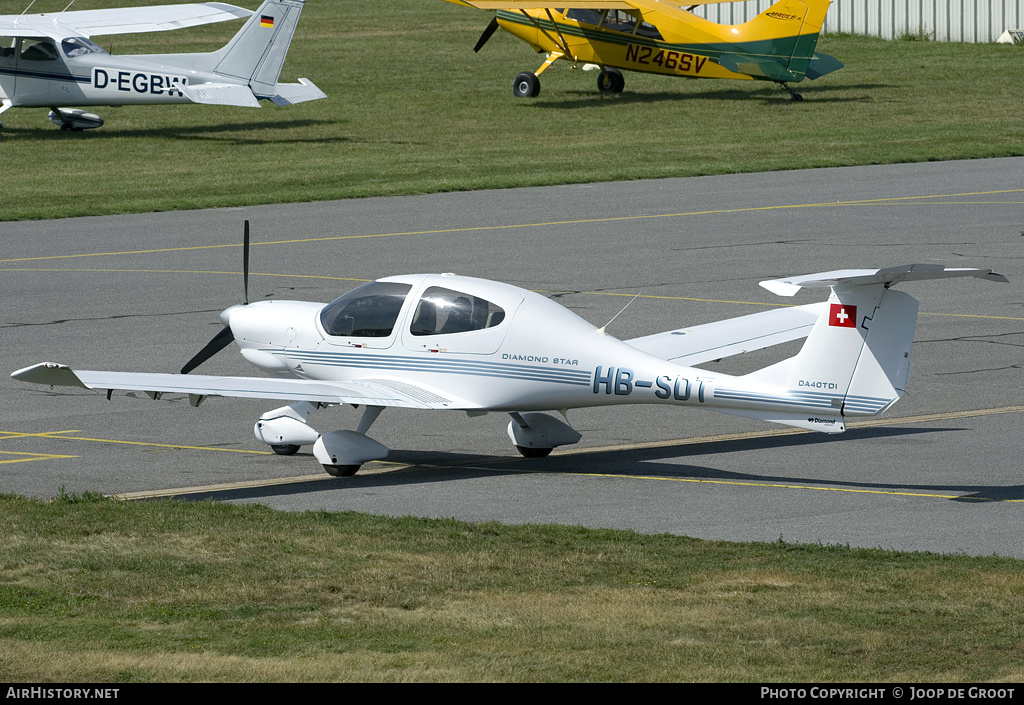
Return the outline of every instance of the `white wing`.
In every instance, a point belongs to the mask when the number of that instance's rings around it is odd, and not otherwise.
[[[34,36],[45,30],[48,25],[59,26],[64,29],[73,29],[81,36],[104,35],[164,31],[238,19],[252,16],[254,12],[243,8],[223,3],[211,2],[160,6],[73,11],[38,15],[8,15],[0,17],[0,33],[10,36]]]
[[[202,397],[216,396],[304,401],[332,404],[356,404],[427,409],[464,409],[464,405],[417,386],[392,380],[374,379],[345,382],[265,378],[73,370],[67,366],[54,363],[41,363],[11,373],[12,378],[26,382],[56,386],[71,386],[102,390],[138,390],[152,394],[173,393],[188,394],[195,405]]]
[[[702,325],[665,332],[625,341],[629,345],[654,356],[684,365],[691,366],[705,362],[757,350],[806,337],[827,305],[823,302],[803,306],[782,308]]]

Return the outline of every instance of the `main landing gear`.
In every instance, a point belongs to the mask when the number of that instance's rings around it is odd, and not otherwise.
[[[521,98],[530,98],[537,97],[540,92],[540,82],[539,75],[553,60],[549,59],[536,73],[523,72],[517,75],[513,83],[513,96]],[[624,76],[618,69],[610,68],[601,68],[597,81],[597,87],[602,94],[620,94],[624,88]]]
[[[270,446],[274,453],[284,456],[295,455],[303,445],[313,445],[313,454],[329,475],[336,477],[348,477],[355,474],[363,463],[384,459],[390,451],[387,447],[368,437],[366,433],[385,407],[366,406],[356,430],[338,430],[321,435],[307,423],[310,415],[327,405],[300,402],[264,413],[254,426],[255,437]],[[548,414],[535,412],[510,412],[511,420],[507,428],[508,436],[520,454],[527,458],[544,458],[556,447],[578,443],[581,434],[560,419]]]
[[[346,477],[354,475],[363,463],[385,458],[390,449],[365,435],[384,408],[379,406],[366,406],[356,431],[340,430],[321,435],[307,423],[310,415],[325,405],[299,402],[266,413],[255,423],[254,432],[258,439],[268,444],[277,455],[295,455],[303,445],[313,445],[313,453],[328,474],[337,477]]]

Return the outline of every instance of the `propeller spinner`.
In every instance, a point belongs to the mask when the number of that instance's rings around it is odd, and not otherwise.
[[[223,312],[219,316],[226,326],[215,335],[213,339],[182,367],[181,374],[187,374],[212,357],[234,341],[234,336],[230,326],[230,312],[238,307],[237,303]],[[249,231],[249,220],[244,221],[243,240],[243,306],[248,305],[249,249],[250,244]]]

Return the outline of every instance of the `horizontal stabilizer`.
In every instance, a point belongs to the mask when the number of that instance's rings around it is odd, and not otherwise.
[[[715,410],[733,415],[737,415],[824,433],[837,434],[845,432],[845,419],[841,416],[819,416],[811,414],[794,414],[774,412],[719,408]]]
[[[467,408],[429,390],[406,383],[383,379],[342,382],[279,378],[240,377],[75,370],[63,365],[47,361],[13,372],[11,377],[20,381],[55,386],[71,386],[97,390],[122,390],[143,391],[153,396],[165,393],[187,394],[196,397],[214,396],[301,401],[330,404],[359,404],[426,409]]]
[[[806,337],[827,305],[823,302],[802,306],[781,308],[740,317],[661,333],[625,341],[629,345],[658,358],[689,366],[765,348]]]
[[[730,71],[759,78],[764,78],[780,82],[800,81],[802,77],[790,71],[777,61],[769,58],[764,58],[747,55],[730,55],[726,54],[712,59],[724,68]]]
[[[814,80],[824,75],[843,68],[844,64],[833,57],[825,54],[816,53],[810,62],[805,74],[808,79]]]
[[[988,269],[958,268],[947,268],[943,265],[933,264],[912,264],[880,269],[859,269],[839,270],[759,282],[762,287],[780,296],[793,296],[802,288],[850,287],[883,284],[886,288],[903,281],[908,281],[962,277],[976,277],[998,282],[1007,282],[1007,278]]]
[[[185,96],[195,103],[223,105],[245,107],[260,107],[259,102],[248,86],[235,84],[217,83],[196,84],[179,88]]]
[[[269,99],[279,106],[286,106],[304,102],[327,98],[326,94],[306,78],[299,78],[299,84],[275,84],[275,94]]]

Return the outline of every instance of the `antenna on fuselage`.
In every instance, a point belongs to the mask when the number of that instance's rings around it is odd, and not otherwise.
[[[596,331],[601,334],[605,334],[606,329],[615,319],[633,303],[634,300],[640,296],[641,292],[638,292],[624,307],[603,326]]]

